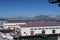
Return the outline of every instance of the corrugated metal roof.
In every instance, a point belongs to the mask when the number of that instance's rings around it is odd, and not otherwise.
[[[28,25],[20,25],[23,27],[37,27],[48,26],[60,26],[60,22],[27,22],[26,24]]]

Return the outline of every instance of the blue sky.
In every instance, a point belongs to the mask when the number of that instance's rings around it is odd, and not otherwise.
[[[60,13],[60,8],[56,5],[58,4],[50,4],[49,5],[48,0],[0,0],[0,17],[4,17],[2,18],[7,17],[13,17],[26,16],[30,16],[43,15],[54,15],[52,16],[59,15]]]

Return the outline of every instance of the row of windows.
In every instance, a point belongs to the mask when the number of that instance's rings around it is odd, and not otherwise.
[[[55,27],[57,28],[34,28],[29,30],[37,30],[48,29],[60,29],[60,27]]]
[[[12,26],[10,27],[14,26],[18,26],[16,25],[5,25],[7,28],[7,26],[9,27]]]

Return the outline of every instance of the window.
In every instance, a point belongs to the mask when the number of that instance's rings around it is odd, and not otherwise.
[[[48,28],[51,29],[53,28]]]
[[[53,35],[55,32],[55,30],[52,30]]]
[[[37,29],[40,30],[41,30],[41,28]]]
[[[60,28],[55,28],[58,29]]]
[[[29,29],[32,30],[34,29]]]
[[[23,33],[26,34],[26,32]]]
[[[5,26],[7,26],[6,24]]]
[[[51,28],[54,29],[56,28]]]
[[[36,28],[33,30],[38,30]]]
[[[46,29],[48,29],[47,27]]]
[[[44,29],[43,27],[42,29]]]

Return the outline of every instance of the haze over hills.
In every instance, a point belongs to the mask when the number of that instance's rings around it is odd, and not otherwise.
[[[11,21],[17,21],[15,22],[19,21],[18,22],[20,21],[24,22],[22,21],[58,21],[56,20],[60,21],[60,15],[56,16],[44,15],[36,15],[38,16],[30,17],[20,17],[22,16],[18,17],[8,18],[1,18],[4,19]]]
[[[11,22],[15,21],[13,22],[15,22],[19,21],[17,22],[21,21],[23,22],[27,21],[25,22],[30,21],[58,21],[56,20],[60,21],[60,15],[55,16],[45,15],[36,15],[38,16],[28,17],[21,17],[23,16],[18,17],[6,18],[0,18],[0,21],[2,19],[3,20],[7,20]]]

